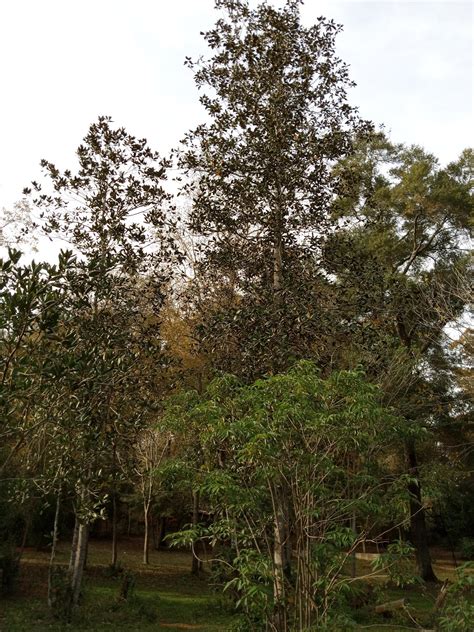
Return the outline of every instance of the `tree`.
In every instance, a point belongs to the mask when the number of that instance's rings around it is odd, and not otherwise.
[[[142,499],[145,531],[144,535],[143,556],[143,563],[148,566],[149,562],[150,509],[157,493],[158,484],[159,468],[162,464],[165,458],[169,456],[171,447],[172,437],[169,433],[162,434],[155,430],[147,427],[139,436],[135,445],[135,474],[138,481]]]
[[[61,253],[57,267],[33,262],[28,265],[22,264],[20,251],[9,250],[8,256],[0,261],[0,408],[1,415],[0,436],[0,497],[2,501],[2,518],[0,526],[2,545],[0,555],[3,588],[10,588],[19,563],[21,552],[17,554],[17,545],[25,544],[30,520],[26,515],[21,543],[17,520],[33,493],[32,479],[36,470],[30,468],[30,455],[39,447],[34,438],[43,434],[42,421],[37,414],[38,409],[49,404],[48,387],[51,381],[49,357],[61,335],[59,323],[64,300],[65,273],[75,263],[70,253]],[[48,491],[56,487],[53,482]]]
[[[235,299],[230,310],[216,312],[204,321],[204,338],[211,343],[214,357],[234,357],[238,363],[226,368],[250,378],[285,369],[297,358],[310,356],[321,329],[322,320],[317,298],[324,281],[318,273],[315,258],[320,238],[332,227],[327,211],[338,185],[331,168],[334,162],[351,152],[354,138],[371,132],[371,124],[360,120],[356,110],[347,103],[347,89],[352,86],[347,67],[335,54],[335,38],[341,27],[322,18],[311,28],[302,27],[298,1],[291,0],[280,10],[264,4],[251,11],[247,2],[236,0],[219,0],[215,6],[227,13],[204,36],[213,54],[208,60],[187,63],[194,69],[197,87],[209,89],[200,98],[211,120],[186,135],[180,163],[190,181],[183,189],[193,200],[189,224],[195,232],[208,238],[201,264],[207,275],[224,275]],[[290,548],[282,545],[288,541],[288,490],[282,480],[278,499],[283,505],[275,515],[275,562],[288,569],[291,562]]]
[[[445,378],[443,386],[436,376],[446,375],[447,355],[446,326],[462,320],[469,300],[469,277],[470,263],[466,248],[468,242],[474,201],[472,188],[473,156],[471,149],[464,151],[459,160],[441,169],[436,159],[418,147],[393,146],[381,139],[376,143],[362,144],[359,151],[336,167],[349,192],[339,196],[334,202],[334,214],[350,220],[347,228],[334,234],[325,245],[324,259],[327,272],[335,277],[342,324],[350,336],[338,335],[341,344],[339,362],[363,362],[372,377],[382,385],[388,403],[395,405],[403,416],[433,431],[440,407],[451,397],[452,380]],[[411,440],[405,443],[407,465],[413,479],[409,486],[410,493],[411,537],[416,546],[420,575],[427,580],[435,580],[428,547],[419,463],[415,442]]]
[[[370,537],[375,537],[393,516],[391,508],[397,505],[403,492],[400,477],[384,471],[383,463],[396,441],[411,429],[380,404],[381,392],[367,382],[361,372],[337,372],[324,380],[312,362],[301,362],[288,372],[263,379],[246,386],[230,375],[212,381],[203,394],[189,391],[170,400],[165,417],[168,422],[195,428],[200,437],[204,452],[203,477],[200,488],[209,503],[214,520],[210,526],[199,525],[176,536],[176,542],[189,542],[204,538],[215,544],[231,543],[231,553],[223,560],[226,591],[235,593],[237,602],[253,628],[281,631],[323,626],[334,614],[334,606],[352,579],[342,572],[356,546]],[[282,478],[290,488],[291,537],[294,541],[295,567],[291,575],[285,574],[280,553],[286,533],[274,534],[274,525],[282,523],[278,517],[282,504],[279,499]],[[355,514],[361,524],[369,525],[357,534],[348,525]]]
[[[36,236],[33,231],[34,227],[34,222],[30,206],[24,199],[14,204],[12,208],[4,208],[0,209],[0,247],[19,247],[20,244],[27,244],[30,248],[35,249],[36,241]]]
[[[91,128],[77,152],[79,168],[75,174],[69,171],[62,172],[48,161],[41,161],[50,186],[45,193],[42,184],[33,183],[34,203],[41,211],[43,231],[69,241],[78,254],[76,267],[68,277],[68,290],[64,318],[74,340],[57,355],[56,407],[50,417],[54,420],[55,440],[49,443],[49,462],[68,458],[68,483],[75,492],[74,502],[77,522],[77,536],[73,541],[70,584],[71,607],[78,604],[90,522],[100,513],[114,477],[115,457],[120,443],[132,441],[144,422],[145,384],[136,370],[145,351],[158,350],[156,314],[161,305],[165,286],[170,277],[168,264],[170,257],[176,254],[170,232],[174,227],[166,212],[168,197],[162,186],[168,163],[151,150],[144,139],[136,139],[122,128],[112,129],[110,118],[101,117]],[[131,407],[128,395],[134,389],[136,407]],[[138,295],[147,296],[148,303],[145,309]],[[139,276],[146,271],[148,275],[143,283]]]
[[[223,277],[221,284],[231,296],[230,309],[211,312],[204,320],[204,336],[217,360],[233,354],[235,361],[225,369],[252,377],[287,367],[293,358],[309,356],[321,330],[318,297],[325,280],[320,276],[316,260],[321,239],[332,227],[328,209],[339,184],[331,165],[352,152],[354,138],[368,133],[372,126],[358,117],[357,110],[348,104],[346,91],[351,86],[347,66],[335,55],[335,39],[342,27],[322,18],[311,28],[302,27],[299,14],[299,0],[290,0],[281,10],[264,4],[251,11],[247,2],[236,0],[219,0],[215,6],[226,13],[204,37],[213,53],[209,60],[188,61],[200,89],[208,89],[200,98],[210,120],[187,134],[180,156],[180,164],[189,180],[183,191],[193,199],[189,219],[191,230],[205,237],[200,265],[207,278]],[[217,354],[219,345],[226,350]]]

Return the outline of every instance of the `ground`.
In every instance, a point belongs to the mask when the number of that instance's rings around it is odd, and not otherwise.
[[[136,539],[126,539],[119,544],[119,557],[121,564],[136,575],[135,597],[128,603],[118,602],[121,577],[111,577],[106,571],[110,561],[110,543],[106,541],[92,541],[90,545],[87,571],[84,584],[84,599],[80,612],[71,625],[65,626],[53,619],[46,605],[48,552],[26,549],[23,555],[18,588],[16,595],[0,602],[0,632],[36,632],[73,631],[102,632],[110,629],[116,632],[178,632],[182,630],[199,630],[203,632],[229,632],[234,618],[232,612],[224,606],[222,596],[211,591],[205,578],[197,578],[190,575],[191,559],[190,553],[175,551],[151,551],[149,567],[141,565],[141,541]],[[429,619],[438,588],[384,589],[379,577],[373,584],[380,586],[378,600],[390,600],[404,597],[416,622],[422,624]],[[373,606],[361,606],[358,613],[358,629],[373,632],[398,632],[417,627],[405,613],[398,619],[376,623],[372,616]],[[440,579],[452,578],[454,569],[453,560],[448,553],[437,551],[435,569]],[[68,543],[59,546],[58,562],[67,563]],[[370,571],[370,560],[358,560],[358,575]]]
[[[135,598],[129,603],[117,604],[121,578],[108,576],[107,569],[110,562],[110,543],[106,541],[92,541],[88,552],[88,567],[84,583],[84,602],[79,615],[70,626],[62,626],[51,617],[46,602],[48,553],[26,549],[23,555],[18,589],[15,596],[0,602],[0,632],[50,632],[62,630],[86,630],[90,632],[102,632],[109,629],[115,632],[149,632],[191,630],[222,632],[229,630],[232,622],[232,613],[223,611],[218,596],[211,592],[205,579],[193,577],[190,573],[191,563],[191,554],[167,550],[150,552],[150,564],[147,568],[141,564],[141,542],[133,539],[120,543],[119,548],[119,558],[122,565],[136,574]],[[67,562],[68,548],[67,542],[59,547],[58,562]]]

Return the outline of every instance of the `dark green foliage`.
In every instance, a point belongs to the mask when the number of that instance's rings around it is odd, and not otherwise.
[[[354,138],[366,136],[372,129],[348,103],[347,90],[352,86],[347,67],[335,54],[335,39],[342,27],[322,17],[309,29],[301,24],[298,2],[288,1],[281,10],[264,3],[252,10],[245,1],[221,0],[216,4],[225,14],[204,36],[212,53],[209,59],[189,62],[210,120],[186,135],[179,162],[191,180],[183,188],[193,201],[189,219],[191,230],[201,236],[202,250],[197,272],[213,284],[199,334],[217,367],[251,379],[271,371],[284,370],[298,358],[312,356],[330,318],[321,305],[327,283],[318,266],[319,247],[334,225],[328,211],[340,180],[333,168],[334,162],[352,153]]]
[[[441,632],[469,632],[474,627],[474,604],[472,601],[472,594],[474,585],[473,564],[466,564],[458,569],[456,580],[447,588],[447,596],[437,623]]]
[[[150,149],[145,139],[138,139],[131,135],[123,128],[113,128],[111,117],[100,116],[97,122],[91,125],[82,145],[77,150],[79,169],[76,174],[68,170],[62,172],[51,162],[43,160],[41,164],[50,187],[33,181],[31,189],[25,189],[25,193],[34,195],[33,203],[42,210],[44,221],[42,227],[49,235],[58,235],[79,250],[89,263],[95,263],[99,268],[98,275],[118,266],[125,267],[129,272],[139,270],[150,239],[149,227],[153,225],[158,230],[165,248],[173,244],[166,235],[164,203],[169,199],[161,184],[166,178],[167,161]],[[141,216],[144,221],[138,221]]]

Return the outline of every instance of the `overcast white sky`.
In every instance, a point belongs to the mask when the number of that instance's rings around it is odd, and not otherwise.
[[[9,206],[20,197],[22,188],[39,175],[38,162],[44,157],[62,167],[74,165],[74,151],[85,134],[90,123],[100,114],[108,114],[135,135],[147,138],[154,149],[165,152],[203,118],[191,72],[183,66],[184,56],[207,52],[199,32],[211,26],[215,19],[213,0],[2,0],[0,4],[0,207]],[[422,144],[445,162],[455,159],[463,148],[473,144],[473,3],[454,0],[421,1],[306,0],[303,10],[304,20],[309,24],[319,15],[326,15],[345,25],[339,40],[339,54],[352,67],[352,78],[359,84],[353,91],[352,102],[360,107],[362,115],[388,127],[393,140]]]

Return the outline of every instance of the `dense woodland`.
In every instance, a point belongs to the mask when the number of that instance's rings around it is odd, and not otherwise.
[[[3,593],[13,592],[25,546],[49,547],[48,602],[55,616],[70,622],[80,608],[89,537],[109,541],[111,569],[122,569],[119,539],[134,536],[143,539],[143,565],[157,546],[193,551],[189,572],[205,574],[226,595],[237,616],[234,630],[349,630],[357,551],[378,551],[373,570],[383,570],[396,585],[437,582],[429,546],[442,546],[461,563],[474,555],[472,321],[469,317],[474,153],[467,148],[454,163],[442,165],[421,147],[395,144],[348,101],[352,81],[335,48],[340,26],[322,17],[310,28],[300,23],[300,1],[290,0],[279,10],[266,3],[253,10],[242,0],[218,0],[219,20],[205,35],[209,55],[196,61],[188,59],[205,113],[202,125],[188,132],[171,156],[163,156],[104,115],[91,125],[77,152],[77,169],[69,171],[43,159],[43,179],[30,184],[17,208],[4,218],[20,230],[15,244],[3,229],[4,258],[0,261],[1,376],[0,475],[0,564]],[[454,599],[447,599],[433,625],[442,630],[471,630],[473,610],[459,578]],[[32,240],[61,239],[66,245],[55,264],[27,262]],[[57,542],[70,542],[70,565],[55,563]]]

